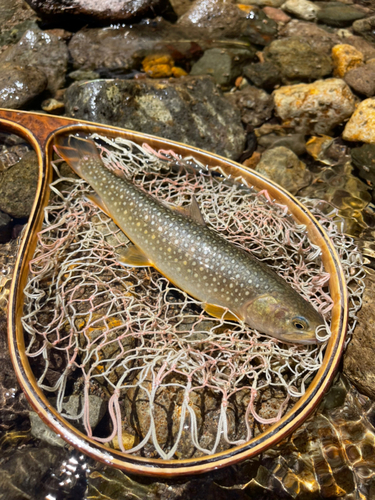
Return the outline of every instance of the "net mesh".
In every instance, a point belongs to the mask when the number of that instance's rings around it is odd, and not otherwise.
[[[197,457],[217,452],[244,443],[279,419],[290,406],[302,395],[322,362],[326,343],[310,346],[286,344],[257,332],[244,324],[211,317],[205,313],[199,302],[178,289],[152,268],[131,268],[118,265],[118,258],[130,241],[108,217],[84,197],[92,191],[89,185],[65,171],[62,161],[55,161],[54,168],[57,178],[51,185],[51,195],[33,259],[26,288],[23,321],[26,343],[26,352],[38,382],[60,414],[97,441],[127,453],[163,459]],[[291,217],[286,207],[271,200],[266,191],[259,192],[244,185],[243,179],[227,179],[215,168],[209,169],[193,158],[181,158],[172,151],[153,151],[146,143],[142,147],[121,138],[114,140],[95,135],[106,168],[124,171],[133,181],[162,202],[177,206],[188,205],[194,195],[208,225],[232,242],[250,251],[268,264],[305,298],[312,302],[325,318],[326,324],[318,333],[323,341],[329,338],[330,312],[333,304],[328,289],[329,274],[325,271],[321,259],[321,250],[308,239],[306,228]],[[326,202],[303,200],[330,236],[341,259],[349,289],[350,301],[349,335],[354,329],[364,287],[361,256],[351,238],[340,233],[335,222],[336,210]],[[100,413],[105,415],[97,426],[93,422],[93,396],[100,400]],[[80,398],[75,413],[68,405],[73,395]]]

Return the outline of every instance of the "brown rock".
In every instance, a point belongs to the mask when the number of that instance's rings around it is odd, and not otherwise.
[[[22,107],[38,95],[46,88],[47,80],[45,74],[36,68],[25,66],[17,66],[10,63],[6,63],[1,65],[0,66],[1,70],[0,75],[0,107],[7,108],[13,108],[18,109]]]
[[[352,45],[354,47],[364,55],[364,57],[365,61],[366,61],[372,58],[375,58],[375,45],[372,43],[370,43],[360,36],[353,35],[353,36],[348,37],[344,38],[343,42],[346,44]]]
[[[242,90],[227,94],[226,97],[241,111],[241,119],[244,124],[254,127],[258,127],[271,118],[273,109],[273,98],[263,90],[252,86],[247,86]]]
[[[375,366],[374,362],[375,344],[375,310],[374,306],[375,292],[375,275],[372,273],[366,275],[365,282],[366,287],[364,293],[362,307],[358,314],[358,322],[351,341],[344,355],[344,373],[357,388],[362,393],[368,395],[371,399],[375,399]]]
[[[284,24],[288,23],[291,19],[291,17],[286,14],[283,10],[274,7],[268,6],[267,6],[262,9],[265,14],[271,19],[272,19],[279,24],[280,23]]]
[[[375,60],[373,63],[364,65],[357,68],[351,70],[346,73],[344,79],[346,82],[354,91],[367,97],[371,97],[375,95]]]
[[[329,55],[331,54],[332,47],[337,44],[341,43],[341,39],[336,35],[327,31],[313,23],[304,22],[295,20],[292,20],[280,31],[279,36],[282,38],[287,38],[295,36],[299,37],[312,48],[316,51],[322,53]]]

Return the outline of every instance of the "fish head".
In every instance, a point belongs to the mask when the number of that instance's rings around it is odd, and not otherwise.
[[[317,327],[324,324],[322,316],[315,310],[313,306],[297,294],[294,301],[288,300],[288,297],[280,295],[265,294],[249,302],[245,306],[245,322],[262,333],[269,335],[287,343],[312,344],[318,343],[316,336],[316,331]]]

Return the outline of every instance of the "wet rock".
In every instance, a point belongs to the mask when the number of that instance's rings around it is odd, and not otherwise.
[[[15,165],[4,172],[0,185],[0,210],[15,218],[25,218],[29,216],[34,200],[37,186],[38,176],[38,161],[35,151],[30,151]]]
[[[240,36],[252,43],[260,45],[266,45],[272,41],[277,33],[277,23],[267,17],[265,13],[257,7],[247,6],[242,4],[240,6],[220,0],[195,0],[190,9],[178,20],[178,25],[191,28],[197,27],[204,28],[212,35],[219,37],[223,37],[236,38]]]
[[[66,442],[60,437],[42,421],[38,414],[33,411],[30,411],[29,414],[31,426],[31,433],[34,438],[44,441],[52,446],[64,447]]]
[[[375,95],[375,62],[371,64],[367,64],[351,70],[346,73],[344,79],[346,82],[354,91],[367,97],[371,97]]]
[[[4,46],[10,45],[18,42],[26,30],[28,29],[37,27],[36,20],[37,22],[37,17],[34,11],[22,0],[15,0],[11,2],[8,0],[0,0],[0,52]]]
[[[11,236],[11,218],[5,213],[0,211],[0,243],[3,243],[8,242]]]
[[[366,181],[370,181],[370,183],[375,187],[375,144],[366,144],[361,147],[351,149],[351,155],[354,166],[358,169],[358,173],[359,177]]]
[[[241,124],[239,111],[230,104],[216,87],[214,81],[209,77],[187,77],[183,79],[165,81],[145,80],[120,80],[88,82],[84,84],[74,83],[66,92],[66,108],[68,116],[124,127],[190,144],[235,159],[242,153],[245,140],[245,134]]]
[[[281,74],[277,66],[272,63],[268,62],[258,63],[248,65],[244,67],[243,72],[246,77],[255,85],[266,90],[273,90],[277,85],[281,84]]]
[[[352,141],[360,141],[368,143],[375,143],[375,98],[370,98],[363,101],[359,104],[346,125],[342,135],[345,140]]]
[[[244,4],[262,6],[260,7],[269,6],[274,7],[276,8],[281,7],[285,0],[243,0],[242,3]]]
[[[292,194],[296,194],[301,189],[308,185],[311,181],[312,175],[307,169],[305,164],[299,160],[297,156],[289,149],[282,146],[278,146],[263,153],[261,160],[257,165],[255,170],[283,187]]]
[[[23,107],[42,92],[47,87],[47,79],[44,73],[36,68],[25,66],[17,66],[10,63],[6,63],[1,65],[0,66],[0,107],[18,109]]]
[[[241,119],[244,124],[253,127],[258,127],[266,121],[271,118],[273,109],[273,98],[263,90],[257,88],[252,86],[248,86],[241,90],[233,93],[227,94],[227,98],[241,111]]]
[[[364,19],[361,19],[354,22],[352,27],[354,32],[362,36],[366,40],[371,43],[375,43],[375,16],[371,16]]]
[[[341,44],[335,45],[332,49],[332,58],[334,70],[334,75],[339,77],[343,77],[347,72],[363,64],[364,58],[363,54],[352,46],[347,44]]]
[[[358,318],[358,322],[350,342],[344,354],[344,373],[360,392],[370,397],[371,399],[375,399],[375,377],[374,360],[375,340],[374,336],[375,322],[374,297],[375,293],[375,276],[367,274],[365,281],[365,289],[362,301],[362,308],[357,314]]]
[[[100,22],[104,24],[117,23],[123,21],[130,20],[142,17],[152,17],[163,14],[171,16],[173,14],[173,10],[168,0],[105,0],[100,2],[96,2],[91,0],[64,0],[63,2],[52,0],[25,0],[42,18],[52,22],[65,23],[72,22],[73,18],[78,18],[80,23],[93,21]]]
[[[148,56],[156,54],[170,55],[178,66],[186,62],[197,60],[202,55],[204,51],[215,46],[224,47],[242,48],[247,49],[250,44],[246,42],[210,39],[206,29],[193,27],[185,28],[181,26],[171,24],[159,19],[154,25],[136,25],[128,27],[83,29],[76,33],[72,38],[69,44],[69,48],[74,68],[83,71],[97,71],[101,77],[113,77],[130,72],[134,69],[140,69],[143,60]]]
[[[216,83],[222,87],[222,89],[228,89],[234,82],[237,77],[241,75],[243,65],[253,60],[255,55],[255,50],[235,49],[224,49],[214,48],[206,51],[201,59],[192,66],[190,73],[193,76],[206,74],[212,76]]]
[[[7,62],[21,66],[32,66],[37,70],[43,72],[47,77],[48,81],[47,88],[53,93],[64,85],[69,54],[65,42],[59,39],[57,35],[36,29],[32,30],[28,30],[17,44],[9,47],[0,57],[0,65]]]
[[[272,19],[276,22],[281,25],[288,23],[291,19],[283,10],[268,6],[262,9],[265,14],[271,19]]]
[[[330,2],[318,2],[318,5],[321,7],[317,13],[317,19],[321,22],[330,26],[338,26],[336,27],[350,26],[354,21],[359,20],[365,17],[366,13],[362,9],[357,8],[353,5],[347,5],[341,2],[336,2],[332,1]]]
[[[331,78],[326,80],[319,80],[309,84],[301,84],[282,87],[274,91],[275,112],[282,119],[284,124],[294,128],[297,132],[315,134],[327,134],[335,127],[351,116],[355,108],[355,99],[346,83],[340,79]]]
[[[282,8],[286,11],[292,14],[301,19],[308,21],[312,21],[316,20],[317,16],[317,12],[320,10],[318,6],[312,2],[308,0],[288,0],[283,4]]]
[[[265,60],[272,63],[278,67],[281,73],[283,82],[285,83],[305,81],[310,81],[330,74],[332,70],[332,66],[330,58],[326,55],[315,51],[308,43],[297,37],[292,38],[276,40],[269,45],[264,51]]]
[[[313,23],[302,22],[297,20],[293,20],[280,31],[279,35],[281,38],[300,37],[304,42],[309,44],[312,49],[318,53],[323,53],[330,56],[332,48],[335,45],[341,43],[341,39],[335,34],[329,32]]]

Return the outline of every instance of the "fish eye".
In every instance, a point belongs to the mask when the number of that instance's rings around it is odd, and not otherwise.
[[[302,331],[303,330],[307,329],[308,325],[306,320],[304,318],[300,317],[295,317],[297,318],[293,318],[292,323],[295,328]]]

